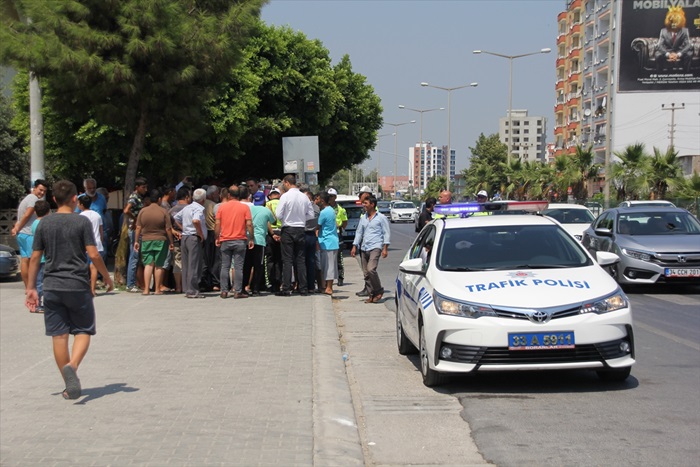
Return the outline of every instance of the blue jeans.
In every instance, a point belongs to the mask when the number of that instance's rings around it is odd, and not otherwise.
[[[233,257],[234,271],[234,283],[233,290],[236,294],[242,292],[244,262],[247,248],[247,240],[230,240],[221,242],[220,247],[221,262],[220,275],[219,279],[221,292],[229,292],[229,275]]]
[[[138,267],[139,259],[139,253],[134,251],[135,235],[135,231],[130,230],[128,231],[129,243],[129,259],[127,269],[127,288],[129,289],[136,286],[136,275]]]

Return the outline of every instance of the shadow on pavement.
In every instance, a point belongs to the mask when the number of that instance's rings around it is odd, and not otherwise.
[[[115,384],[110,384],[103,387],[91,388],[83,389],[82,392],[81,399],[74,403],[77,405],[83,405],[89,402],[100,398],[107,395],[110,395],[122,392],[127,393],[139,391],[139,389],[128,386],[124,383],[113,383]]]

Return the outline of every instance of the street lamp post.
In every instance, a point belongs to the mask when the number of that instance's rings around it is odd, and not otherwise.
[[[430,87],[447,91],[448,93],[448,146],[447,151],[448,165],[447,184],[446,188],[449,192],[450,187],[451,165],[451,91],[461,89],[468,87],[475,87],[479,84],[475,82],[469,84],[455,87],[443,87],[430,84],[426,82],[420,82],[421,86],[426,87]]]
[[[414,119],[408,122],[396,123],[385,123],[385,125],[394,126],[394,138],[395,142],[394,149],[394,173],[393,178],[394,198],[398,197],[397,196],[396,182],[397,172],[397,155],[398,157],[397,148],[397,143],[398,127],[409,124],[413,124],[417,122]]]
[[[416,109],[407,107],[403,105],[399,105],[399,108],[416,112],[420,113],[420,131],[419,129],[420,137],[419,156],[425,165],[426,156],[423,150],[422,125],[423,113],[434,111],[441,111],[445,108],[420,109]]]
[[[510,164],[511,154],[511,148],[513,140],[512,117],[512,89],[513,67],[513,60],[515,59],[538,54],[546,54],[551,52],[551,48],[543,48],[536,52],[534,52],[516,55],[508,55],[482,50],[474,50],[473,54],[486,54],[508,59],[510,64],[509,83],[509,99],[508,122],[508,133],[509,131],[507,158],[508,164]]]
[[[381,138],[387,136],[391,136],[394,134],[392,133],[388,133],[386,134],[382,134],[377,136],[377,172],[376,177],[377,189],[377,193],[379,190],[379,184],[380,170],[381,142]]]

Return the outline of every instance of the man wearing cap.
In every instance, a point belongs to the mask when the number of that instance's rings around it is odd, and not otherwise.
[[[369,187],[365,185],[360,190],[358,194],[358,197],[361,204],[363,203],[365,199],[372,195],[372,191]]]
[[[342,252],[342,231],[346,228],[348,221],[347,211],[336,202],[337,196],[337,191],[333,188],[329,188],[327,191],[329,195],[329,205],[334,209],[336,216],[336,224],[337,224],[339,240],[341,240],[341,244],[337,256],[338,280],[338,286],[343,286],[344,278],[344,260]]]
[[[477,202],[477,203],[482,204],[487,202],[488,200],[488,193],[484,190],[480,190],[477,194],[476,198]],[[471,216],[486,216],[491,215],[491,212],[485,211],[478,211],[480,212],[476,212]]]

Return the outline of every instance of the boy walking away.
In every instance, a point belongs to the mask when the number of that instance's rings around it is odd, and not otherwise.
[[[41,219],[50,213],[50,206],[47,200],[41,199],[35,203],[34,210],[37,217],[31,225],[32,241],[39,223]],[[43,278],[45,261],[45,257],[42,255],[38,273],[36,285],[38,294],[39,305],[35,308],[35,313],[44,313],[43,300]]]
[[[97,249],[91,223],[87,218],[73,213],[78,201],[76,186],[70,181],[62,180],[53,184],[53,197],[59,208],[54,215],[48,216],[39,223],[33,242],[33,250],[30,260],[25,303],[31,313],[39,306],[36,282],[41,256],[45,254],[44,290],[45,322],[46,335],[52,336],[54,357],[66,385],[62,395],[66,399],[77,399],[82,393],[77,371],[88,350],[91,337],[96,331],[94,306],[88,274],[87,255],[102,275],[108,291],[113,290],[113,282]],[[69,333],[74,335],[72,351],[69,351]]]
[[[104,235],[102,217],[95,211],[91,209],[92,201],[87,195],[82,195],[78,197],[78,208],[81,215],[87,218],[91,222],[92,230],[95,240],[95,245],[102,258],[103,256],[104,248],[102,240]],[[94,264],[88,259],[90,275],[90,283],[92,295],[96,297],[96,288],[98,276],[98,272]]]

